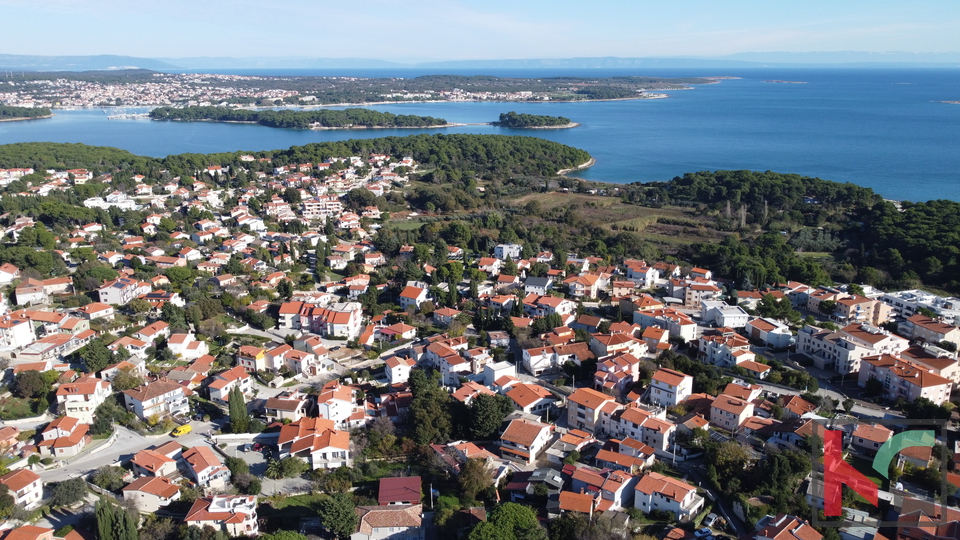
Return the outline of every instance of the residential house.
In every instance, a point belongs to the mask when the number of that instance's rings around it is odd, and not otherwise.
[[[537,277],[529,276],[524,282],[524,291],[526,295],[533,294],[541,296],[547,295],[552,288],[553,284],[553,279],[549,277]]]
[[[184,518],[184,523],[188,526],[194,526],[201,528],[209,526],[216,530],[222,531],[231,537],[245,536],[254,537],[259,534],[257,510],[257,496],[249,495],[216,495],[211,497],[203,497],[196,499]]]
[[[150,292],[152,288],[150,284],[145,282],[141,282],[135,279],[126,277],[121,277],[117,279],[106,283],[98,290],[100,302],[112,305],[125,305],[135,298]]]
[[[519,461],[528,464],[534,464],[539,456],[549,443],[552,436],[553,426],[548,424],[521,419],[513,419],[500,437],[500,446],[503,457]]]
[[[775,320],[767,318],[756,318],[747,322],[745,330],[748,336],[752,339],[758,340],[768,347],[777,348],[785,348],[794,344],[795,340],[792,333],[787,325]]]
[[[64,414],[69,417],[77,418],[80,423],[87,424],[92,424],[95,416],[95,410],[109,398],[111,397],[112,389],[111,383],[91,376],[85,376],[75,381],[62,384],[57,388],[56,395],[57,403],[63,407]]]
[[[518,383],[510,386],[505,392],[505,395],[510,398],[514,405],[514,409],[530,414],[541,416],[549,413],[551,409],[556,403],[557,399],[550,391],[543,387],[535,384],[525,383]]]
[[[416,366],[416,361],[410,358],[406,358],[397,356],[391,356],[385,360],[386,367],[385,372],[388,383],[392,385],[405,383],[408,381],[411,369]]]
[[[893,431],[883,425],[858,424],[851,436],[852,447],[869,455],[875,455],[882,445],[888,441],[893,435]]]
[[[177,460],[181,455],[182,450],[179,444],[176,443],[176,450],[173,456],[165,454],[162,449],[151,448],[138,451],[131,460],[132,469],[135,475],[139,477],[173,477],[177,475],[178,471]]]
[[[290,454],[306,459],[313,469],[334,469],[344,466],[352,466],[352,460],[350,454],[350,437],[349,432],[336,430],[334,422],[323,418],[303,418],[295,422],[281,427],[278,443],[280,459]]]
[[[213,380],[208,386],[209,394],[212,401],[223,403],[228,402],[230,392],[235,388],[239,388],[242,394],[246,395],[252,392],[252,378],[245,367],[239,365],[215,375]]]
[[[425,289],[413,286],[406,286],[400,294],[398,301],[401,308],[405,310],[411,305],[418,309],[420,308],[420,305],[428,300],[428,291]]]
[[[423,510],[422,505],[399,505],[397,506],[359,506],[354,509],[358,519],[355,533],[350,536],[350,540],[420,540]]]
[[[731,432],[737,432],[739,428],[749,417],[753,416],[754,411],[754,407],[753,403],[731,396],[720,394],[713,402],[710,411],[710,424],[721,428]]]
[[[182,451],[181,458],[185,464],[190,478],[199,486],[206,488],[219,489],[225,487],[231,476],[230,470],[220,461],[213,449],[205,445],[198,445]]]
[[[39,452],[43,456],[61,459],[79,454],[92,439],[88,432],[88,425],[80,423],[75,417],[61,416],[50,422],[41,434],[42,440],[37,444]]]
[[[123,497],[124,501],[132,501],[141,513],[155,513],[160,509],[180,499],[180,486],[166,477],[155,477],[143,476],[122,488]]]
[[[296,388],[295,390],[283,392],[273,397],[268,398],[265,405],[265,415],[269,421],[276,422],[283,422],[288,420],[294,422],[306,417],[308,413],[309,403],[308,396]]]
[[[697,515],[704,505],[704,499],[696,493],[696,487],[688,484],[681,480],[650,471],[644,474],[636,485],[635,490],[635,507],[647,514],[655,510],[665,511],[674,515],[678,521],[684,522],[688,521]]]
[[[133,412],[143,421],[156,414],[160,417],[189,414],[189,408],[188,396],[192,394],[190,390],[167,379],[161,379],[123,392],[124,400],[126,409]]]
[[[419,505],[421,502],[421,479],[418,475],[411,477],[395,477],[383,478],[379,480],[377,495],[378,504],[382,506],[405,505]]]
[[[196,340],[193,333],[188,333],[184,334],[172,334],[167,341],[167,346],[176,358],[187,360],[193,360],[209,353],[209,347],[205,341]]]
[[[0,476],[0,485],[5,485],[8,489],[8,494],[13,500],[13,504],[22,507],[27,510],[32,510],[38,507],[43,499],[43,489],[41,477],[32,471],[27,469],[17,469]]]
[[[29,305],[45,303],[48,297],[44,289],[43,282],[32,278],[27,278],[17,285],[14,291],[15,300],[18,305]]]

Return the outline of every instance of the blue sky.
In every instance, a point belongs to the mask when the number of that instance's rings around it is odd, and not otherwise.
[[[954,0],[894,1],[887,0],[799,1],[720,1],[686,0],[678,2],[579,0],[358,0],[334,2],[321,0],[0,0],[0,20],[4,21],[1,53],[55,55],[80,54],[117,54],[150,57],[219,56],[299,56],[341,58],[372,58],[401,61],[609,56],[719,56],[743,52],[873,51],[960,52],[960,3]]]

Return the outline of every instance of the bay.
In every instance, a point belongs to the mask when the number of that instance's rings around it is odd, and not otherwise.
[[[960,199],[960,105],[941,103],[960,99],[960,69],[724,69],[711,72],[703,69],[597,70],[484,70],[484,74],[521,77],[635,75],[676,77],[699,76],[733,76],[741,78],[669,93],[666,99],[573,103],[502,103],[490,102],[380,104],[369,108],[401,114],[429,115],[460,123],[490,122],[506,111],[565,116],[582,126],[564,130],[513,130],[483,125],[442,129],[290,130],[252,125],[109,120],[103,110],[56,111],[54,119],[0,123],[0,144],[30,141],[72,142],[119,147],[138,154],[160,157],[176,153],[267,150],[323,141],[430,133],[476,133],[537,136],[585,149],[597,159],[595,167],[576,173],[584,179],[608,182],[665,181],[685,172],[724,169],[749,169],[801,174],[871,187],[885,197],[899,200]],[[410,70],[348,70],[322,71],[280,70],[255,73],[271,75],[346,75],[376,77],[412,77],[427,73]],[[798,81],[805,84],[772,83],[768,80]]]

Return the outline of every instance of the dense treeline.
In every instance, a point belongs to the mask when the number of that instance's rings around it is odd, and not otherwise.
[[[46,108],[19,107],[11,106],[4,106],[0,105],[0,120],[18,119],[25,118],[38,118],[50,116],[52,114],[50,109]]]
[[[887,202],[875,206],[863,215],[864,230],[861,240],[861,248],[864,252],[864,264],[887,269],[892,277],[908,283],[919,278],[924,283],[942,287],[954,291],[960,290],[960,202],[946,200],[936,200],[920,203],[901,202],[902,211],[898,210],[894,204]]]
[[[96,171],[104,171],[136,167],[142,170],[150,163],[157,162],[153,158],[137,156],[127,151],[111,147],[93,146],[77,143],[9,143],[0,147],[0,168],[30,167],[40,171],[51,168],[60,169],[85,168]]]
[[[489,179],[504,178],[515,175],[554,176],[558,170],[577,166],[589,160],[591,156],[585,151],[558,143],[532,137],[460,134],[444,135],[424,135],[390,137],[314,143],[287,149],[251,153],[256,157],[272,159],[268,167],[307,162],[321,162],[329,158],[379,153],[397,156],[411,156],[428,171],[429,179],[435,183],[476,176]],[[115,148],[61,143],[17,143],[0,146],[0,167],[32,167],[38,170],[49,168],[86,168],[95,172],[107,172],[117,169],[159,180],[164,170],[169,176],[190,175],[213,164],[247,169],[257,167],[258,163],[242,162],[239,157],[245,152],[207,154],[185,153],[159,159],[135,155]]]
[[[579,96],[583,96],[583,99],[594,100],[625,99],[628,98],[635,98],[640,95],[636,89],[607,86],[598,86],[579,89],[575,93]]]
[[[446,120],[429,116],[397,115],[390,113],[358,108],[353,108],[342,110],[321,110],[305,111],[283,110],[253,110],[222,107],[189,107],[181,108],[162,107],[151,110],[150,117],[156,120],[239,122],[251,122],[270,127],[306,129],[315,126],[334,128],[340,128],[357,126],[370,127],[427,127],[447,124]]]
[[[493,123],[495,125],[508,128],[525,128],[549,126],[559,126],[571,124],[572,122],[569,118],[563,117],[540,115],[535,115],[511,111],[507,113],[501,113],[498,121]]]

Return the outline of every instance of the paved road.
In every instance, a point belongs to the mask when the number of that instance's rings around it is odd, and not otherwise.
[[[728,498],[722,495],[716,493],[711,489],[711,485],[704,475],[702,459],[698,459],[690,462],[678,462],[675,467],[680,471],[689,475],[690,479],[698,484],[698,486],[710,493],[714,501],[714,508],[719,510],[724,517],[735,532],[735,536],[740,537],[748,532],[746,527],[733,511],[732,501]]]
[[[195,446],[201,444],[207,444],[204,434],[217,427],[214,423],[193,422],[193,431],[176,439],[168,435],[156,436],[143,436],[122,426],[114,426],[118,434],[116,440],[105,447],[99,446],[94,450],[100,450],[94,454],[87,453],[71,461],[65,461],[63,467],[38,472],[44,483],[60,482],[73,477],[86,475],[100,467],[108,465],[113,465],[131,459],[136,452],[172,440],[176,440],[184,446]]]

